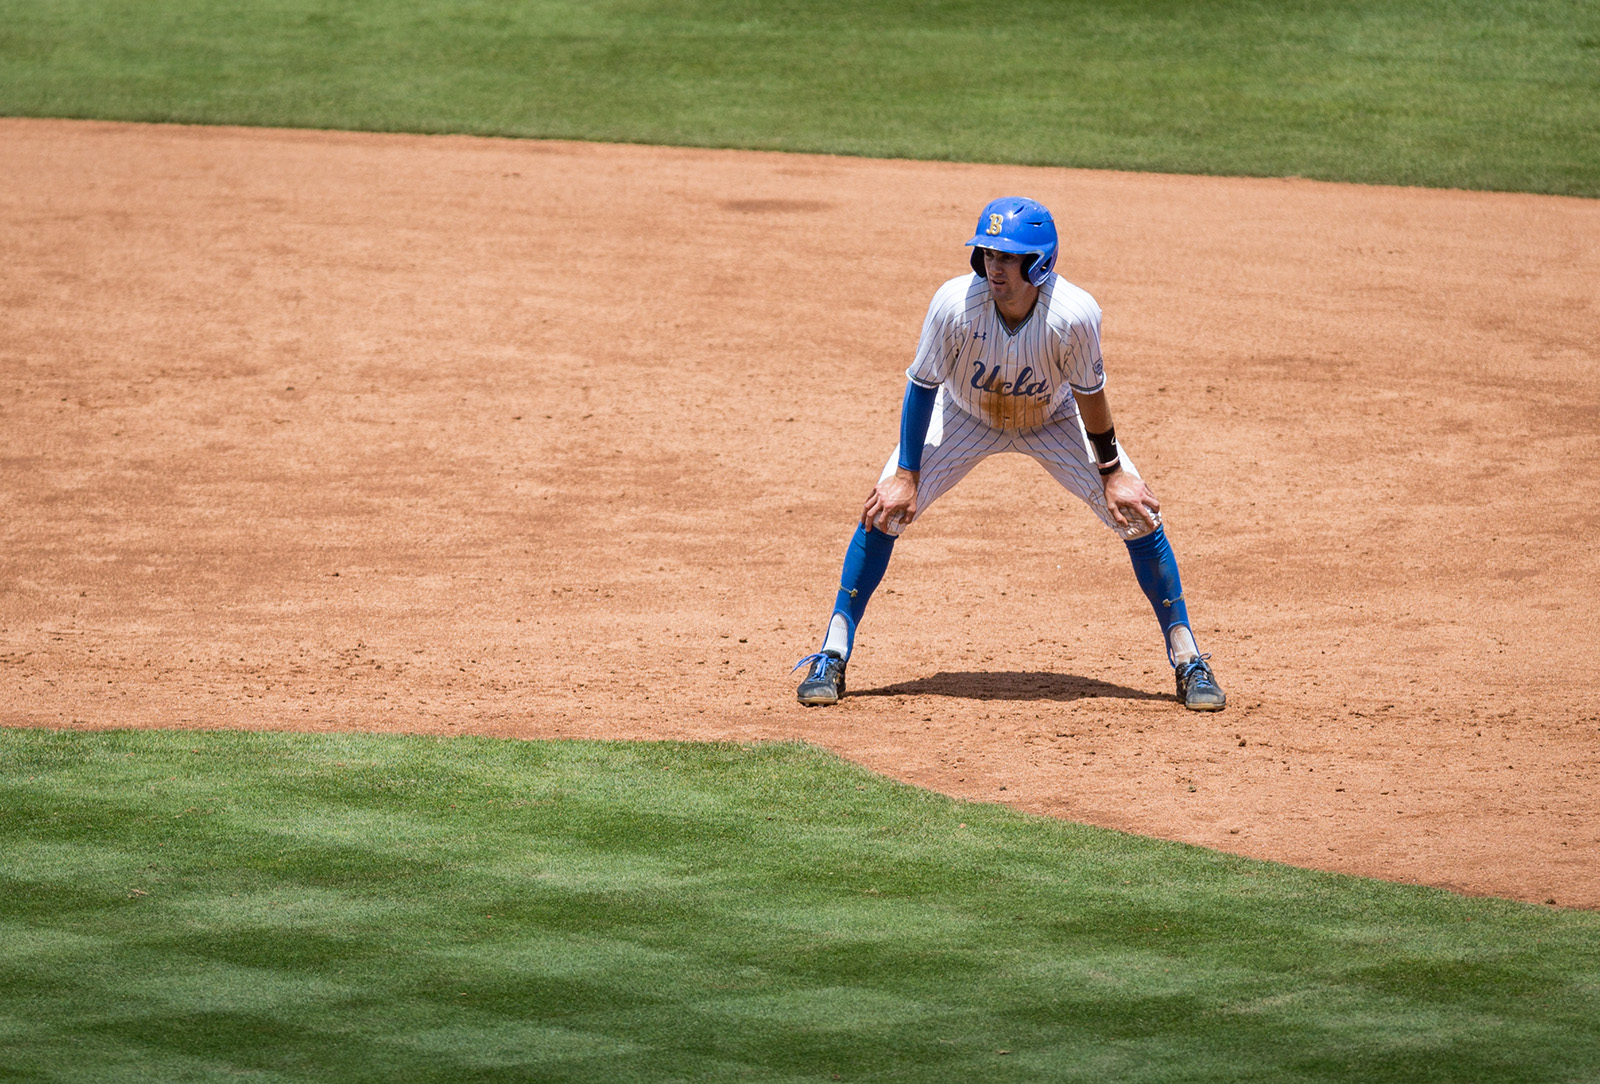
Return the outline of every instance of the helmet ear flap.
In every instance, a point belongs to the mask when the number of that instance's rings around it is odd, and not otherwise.
[[[974,272],[981,277],[986,276],[986,269],[983,254],[983,249],[975,247],[971,250],[970,262]]]
[[[1025,266],[1024,274],[1028,281],[1035,286],[1042,286],[1049,276],[1054,266],[1056,255],[1055,251],[1032,256],[1029,263]]]

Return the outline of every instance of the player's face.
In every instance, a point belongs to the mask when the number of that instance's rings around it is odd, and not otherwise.
[[[985,249],[983,251],[985,271],[992,295],[996,301],[1003,305],[1012,300],[1021,300],[1035,289],[1021,272],[1025,256]]]

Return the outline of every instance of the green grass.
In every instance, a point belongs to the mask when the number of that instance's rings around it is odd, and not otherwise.
[[[0,730],[0,1080],[103,1081],[1159,1081],[1593,1081],[1600,1077],[1600,917],[1298,870],[963,803],[888,782],[805,746],[558,743],[233,733],[88,733]]]
[[[198,0],[0,0],[0,114],[492,134],[1208,173],[1307,176],[1343,180],[1600,195],[1600,6],[1589,0],[1284,0],[1021,0],[1000,4],[968,0],[610,0],[269,0],[245,5]]]

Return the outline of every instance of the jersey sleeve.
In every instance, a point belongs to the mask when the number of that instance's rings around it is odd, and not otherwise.
[[[1082,394],[1093,394],[1103,389],[1105,384],[1104,366],[1100,340],[1101,310],[1093,300],[1086,300],[1082,310],[1072,322],[1066,341],[1066,376],[1073,390]]]
[[[959,279],[946,284],[935,293],[927,313],[915,357],[905,373],[909,380],[925,388],[933,388],[943,384],[952,373],[956,357],[954,337],[955,310],[950,297],[953,288],[962,284]]]

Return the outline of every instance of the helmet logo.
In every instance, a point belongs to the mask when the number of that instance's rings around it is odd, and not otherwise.
[[[1003,226],[1003,214],[989,214],[989,224],[986,231],[987,235],[991,236],[995,236],[1001,233]]]

